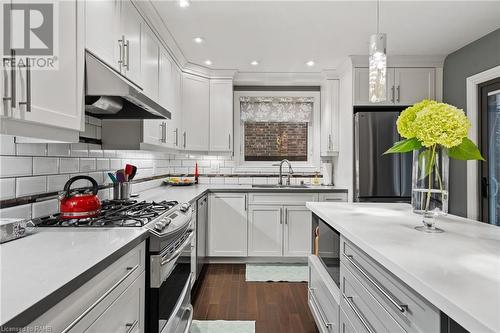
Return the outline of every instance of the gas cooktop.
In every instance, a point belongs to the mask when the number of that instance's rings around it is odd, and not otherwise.
[[[57,214],[41,218],[34,219],[33,222],[39,227],[142,227],[164,213],[168,212],[179,203],[176,201],[171,201],[151,202],[130,200],[126,201],[120,200],[104,200],[101,205],[101,212],[99,216],[91,218],[77,219],[63,219]]]

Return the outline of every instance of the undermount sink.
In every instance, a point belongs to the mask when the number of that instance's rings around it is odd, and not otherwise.
[[[278,184],[253,184],[252,187],[255,188],[281,188],[285,189],[290,188],[308,188],[308,185],[304,184],[283,185]]]

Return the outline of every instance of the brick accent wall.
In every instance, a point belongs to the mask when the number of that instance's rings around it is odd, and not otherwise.
[[[248,122],[244,124],[245,144],[245,161],[278,161],[286,158],[292,161],[307,161],[307,153],[308,123],[286,122]]]

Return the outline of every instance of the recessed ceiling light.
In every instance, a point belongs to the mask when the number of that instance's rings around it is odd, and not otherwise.
[[[256,66],[260,63],[256,60],[255,60],[250,63],[252,66]]]
[[[312,60],[308,61],[306,63],[307,66],[311,67],[315,65],[315,62]]]
[[[190,0],[179,0],[179,5],[181,8],[185,8],[190,6]]]
[[[205,60],[205,62],[204,63],[209,66],[212,65],[212,61],[210,60]]]
[[[197,37],[193,38],[193,41],[196,43],[200,44],[204,42],[206,40],[202,37]]]

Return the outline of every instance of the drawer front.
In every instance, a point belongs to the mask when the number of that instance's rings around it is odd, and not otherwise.
[[[440,324],[440,313],[436,308],[397,279],[371,258],[342,237],[341,244],[341,259],[344,264],[369,292],[400,325],[410,332],[419,332],[423,333],[434,332],[438,332]]]
[[[341,308],[347,315],[351,323],[356,330],[360,332],[376,332],[401,333],[406,332],[377,301],[361,283],[354,276],[345,265],[341,264],[341,289],[342,293],[341,304]]]
[[[340,333],[358,333],[355,329],[353,325],[343,310],[340,310]]]
[[[339,314],[339,305],[337,301],[340,295],[335,295],[335,289],[331,290],[337,286],[331,281],[326,283],[325,278],[329,278],[328,274],[321,264],[317,258],[313,256],[310,256],[309,265],[309,280],[308,297],[309,305],[314,316],[318,327],[321,331],[329,333],[338,332]],[[320,270],[325,270],[324,273]]]
[[[54,332],[81,332],[86,328],[140,275],[145,269],[145,242],[142,243],[121,257],[107,268],[98,274],[34,321],[28,327],[43,325],[52,327]]]
[[[249,204],[257,204],[264,205],[268,204],[275,205],[305,205],[306,202],[312,202],[318,200],[318,193],[285,193],[281,194],[273,193],[249,193]]]
[[[145,286],[145,272],[142,272],[140,276],[109,306],[85,332],[90,333],[115,332],[120,332],[135,333],[144,332],[144,308]]]
[[[319,202],[347,202],[347,193],[319,193]]]

